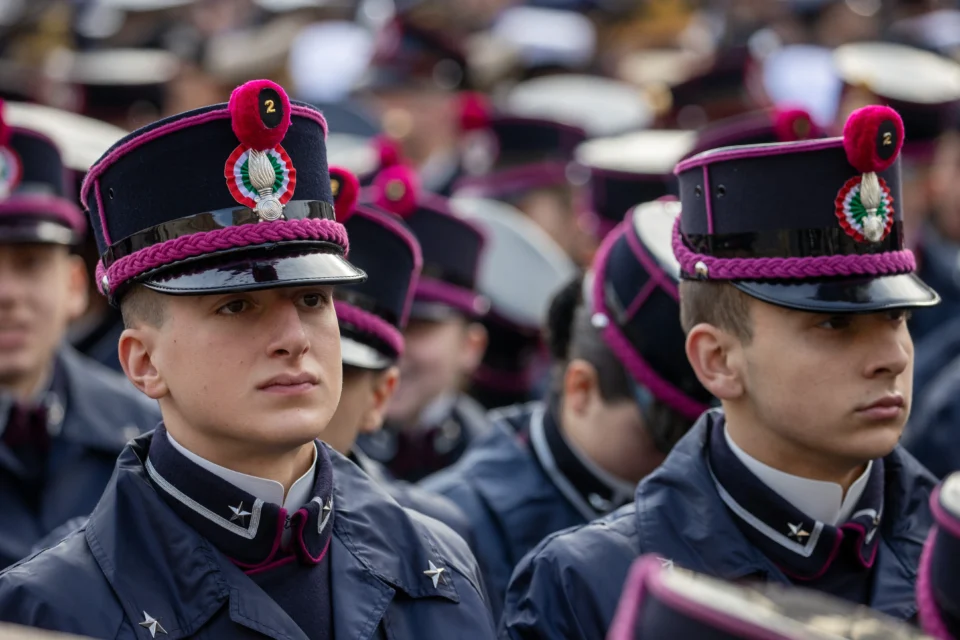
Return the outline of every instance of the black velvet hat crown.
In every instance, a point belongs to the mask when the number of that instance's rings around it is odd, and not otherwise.
[[[489,301],[477,291],[477,274],[484,245],[484,237],[476,227],[452,213],[445,198],[424,192],[420,192],[415,172],[409,167],[397,164],[383,169],[375,178],[369,190],[373,202],[379,207],[402,217],[420,244],[423,260],[422,272],[415,290],[412,315],[418,318],[433,318],[446,316],[453,312],[470,317],[481,317],[489,310]]]
[[[728,147],[702,153],[680,163],[675,170],[679,178],[682,213],[672,245],[684,278],[727,281],[751,296],[770,303],[800,310],[826,312],[865,312],[936,304],[940,298],[914,275],[915,261],[912,252],[904,248],[899,156],[903,140],[903,123],[891,108],[871,106],[854,112],[845,125],[843,138]]]
[[[631,568],[607,640],[630,640],[654,638],[696,638],[700,640],[829,640],[841,638],[883,638],[887,640],[930,640],[928,636],[917,628],[863,606],[810,589],[774,584],[753,586],[734,583],[672,567],[672,563],[651,554],[640,557]]]
[[[320,112],[305,104],[291,103],[282,88],[270,81],[252,81],[234,90],[229,103],[194,110],[153,123],[120,140],[91,168],[83,184],[81,199],[87,208],[101,255],[97,276],[103,292],[115,303],[131,284],[138,283],[169,295],[190,295],[311,284],[342,284],[360,281],[366,276],[346,261],[347,235],[342,225],[336,221],[325,150],[326,124]]]
[[[0,100],[0,243],[45,243],[75,245],[82,239],[86,226],[82,212],[73,200],[73,185],[68,179],[68,172],[63,163],[59,149],[49,138],[32,129],[8,126],[3,119],[4,104]]]
[[[356,178],[347,172],[334,167],[331,172],[339,218],[344,225],[352,242],[351,263],[368,274],[369,279],[361,283],[337,287],[335,305],[341,331],[341,353],[344,364],[362,368],[378,370],[389,366],[402,355],[404,348],[402,331],[406,325],[422,263],[420,247],[412,231],[398,217],[371,204],[355,205],[347,214],[347,208],[340,205],[343,200],[356,200],[359,188]]]

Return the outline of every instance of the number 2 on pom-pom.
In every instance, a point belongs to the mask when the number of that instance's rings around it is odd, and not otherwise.
[[[275,104],[273,100],[266,100],[265,103],[266,109],[266,113],[274,113],[276,112],[275,108]],[[884,144],[889,144],[886,139],[889,139],[889,134],[887,134]]]
[[[892,136],[892,132],[883,132],[882,145],[885,146],[889,146],[893,144]],[[269,100],[267,104],[270,104]]]

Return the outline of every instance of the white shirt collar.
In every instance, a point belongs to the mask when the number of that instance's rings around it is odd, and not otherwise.
[[[207,460],[188,450],[175,440],[168,431],[166,436],[174,448],[194,463],[240,489],[267,503],[280,505],[290,514],[311,501],[315,468],[318,457],[315,444],[313,461],[307,472],[294,482],[284,500],[284,489],[282,484],[276,481],[241,473],[221,466]]]
[[[744,466],[767,486],[796,508],[810,517],[833,526],[846,522],[852,514],[866,487],[872,465],[871,460],[861,475],[850,487],[844,498],[841,485],[831,482],[813,480],[789,474],[773,468],[753,458],[739,447],[730,436],[728,430],[724,427],[724,434],[727,444]]]

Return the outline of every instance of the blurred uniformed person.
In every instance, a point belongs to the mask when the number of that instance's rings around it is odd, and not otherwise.
[[[573,628],[587,637],[600,637],[609,626],[628,565],[639,555],[653,552],[682,567],[730,580],[751,578],[804,585],[908,621],[916,614],[915,577],[923,541],[932,519],[926,503],[935,482],[928,472],[897,444],[911,407],[912,342],[906,324],[908,309],[936,304],[939,297],[914,274],[915,260],[903,242],[898,159],[904,128],[895,110],[872,106],[854,113],[845,125],[844,138],[723,148],[695,156],[677,165],[683,210],[671,244],[681,267],[680,304],[688,359],[702,385],[721,401],[723,409],[706,412],[660,467],[639,485],[634,502],[595,524],[551,536],[520,563],[509,586],[503,621],[507,638],[556,637]]]
[[[470,524],[456,506],[441,496],[426,492],[407,482],[395,480],[383,466],[366,455],[355,445],[358,435],[375,433],[382,428],[387,406],[400,382],[397,362],[404,352],[403,330],[406,325],[422,263],[420,246],[413,234],[397,216],[367,203],[348,209],[356,199],[359,187],[356,178],[345,170],[333,166],[331,178],[338,215],[352,241],[350,262],[369,276],[366,282],[339,287],[335,294],[335,306],[340,327],[343,380],[340,402],[334,415],[323,434],[323,440],[353,461],[386,489],[400,504],[440,520],[455,530],[469,542],[473,541]]]
[[[655,202],[635,208],[606,240],[587,278],[575,277],[554,297],[547,324],[553,367],[550,389],[544,401],[506,408],[492,413],[497,418],[489,435],[476,443],[456,465],[428,479],[422,486],[448,496],[467,513],[476,531],[478,556],[494,603],[500,605],[514,567],[542,538],[557,531],[594,520],[631,501],[638,482],[660,464],[673,445],[708,406],[709,396],[684,361],[684,341],[676,298],[678,266],[669,252],[670,234],[680,206],[675,202]],[[656,340],[645,337],[656,331]]]
[[[404,216],[405,223],[412,230],[422,249],[423,269],[415,289],[410,311],[410,320],[404,332],[404,352],[399,361],[400,382],[387,407],[386,422],[382,430],[360,436],[359,447],[370,457],[386,466],[399,480],[416,481],[451,464],[461,456],[471,442],[489,428],[484,408],[462,391],[482,360],[487,343],[487,332],[478,321],[489,309],[490,301],[477,290],[477,276],[485,241],[478,227],[452,214],[447,199],[417,190],[417,177],[411,168],[396,164],[379,172],[370,188],[374,204]]]
[[[121,308],[127,328],[118,347],[126,375],[141,392],[161,402],[162,426],[126,446],[100,502],[85,526],[56,546],[0,573],[0,620],[99,637],[355,638],[388,628],[392,637],[447,637],[450,627],[476,638],[493,638],[492,623],[476,564],[463,540],[435,521],[402,509],[354,464],[317,440],[339,404],[342,377],[339,333],[333,298],[333,285],[359,282],[365,275],[346,260],[347,232],[336,222],[324,148],[325,122],[317,110],[289,100],[280,85],[256,80],[236,89],[228,103],[178,115],[134,132],[115,146],[89,171],[82,194],[101,247],[100,282],[104,293]]]
[[[70,519],[86,515],[93,509],[110,477],[116,457],[128,440],[156,426],[160,419],[157,405],[137,392],[127,381],[64,344],[69,323],[83,313],[87,299],[87,279],[82,259],[72,251],[81,243],[87,227],[82,212],[73,202],[73,190],[58,149],[49,138],[29,128],[8,126],[1,117],[5,108],[0,106],[0,309],[0,511],[0,568],[23,558],[39,540]]]
[[[957,568],[960,564],[960,474],[953,473],[930,496],[930,505],[936,524],[931,530],[920,562],[917,589],[917,596],[919,607],[919,620],[925,630],[939,640],[955,640],[960,637],[960,585],[957,580]]]

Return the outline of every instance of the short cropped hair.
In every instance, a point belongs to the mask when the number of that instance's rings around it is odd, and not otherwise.
[[[717,281],[704,281],[682,280],[679,287],[681,324],[685,334],[698,324],[706,323],[727,331],[746,343],[752,339],[752,327],[750,317],[750,308],[751,300],[749,296],[727,282]]]
[[[165,320],[166,310],[166,303],[163,294],[158,293],[142,285],[136,285],[120,300],[120,310],[125,328],[132,328],[146,324],[153,327],[160,327]]]

